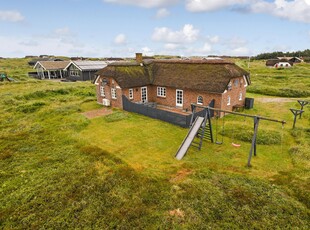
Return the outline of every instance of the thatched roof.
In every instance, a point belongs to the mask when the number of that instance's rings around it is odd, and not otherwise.
[[[138,87],[152,84],[153,85],[171,87],[175,88],[196,90],[217,93],[223,93],[227,87],[228,83],[233,78],[245,76],[250,74],[233,63],[222,60],[153,60],[140,64],[133,62],[111,63],[105,68],[96,73],[101,76],[114,78],[122,88]]]
[[[110,77],[114,78],[121,88],[125,88],[138,87],[147,85],[151,84],[150,78],[146,68],[141,66],[137,64],[133,64],[127,63],[127,65],[123,65],[120,63],[114,63],[109,65],[101,70],[100,70],[95,74],[100,75],[106,77]]]
[[[39,67],[37,66],[41,66],[43,69],[48,70],[63,70],[69,63],[69,61],[39,61],[35,64],[34,68]]]

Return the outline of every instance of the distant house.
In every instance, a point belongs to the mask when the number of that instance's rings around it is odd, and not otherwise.
[[[191,111],[191,103],[207,106],[214,100],[214,107],[227,110],[232,110],[236,106],[242,106],[245,102],[246,88],[250,83],[249,73],[244,70],[233,63],[223,60],[182,60],[178,59],[166,60],[142,60],[142,54],[137,54],[135,62],[116,62],[111,64],[96,73],[97,77],[95,83],[97,90],[97,102],[104,105],[108,105],[112,107],[123,108],[124,103],[123,98],[132,102],[140,104],[146,104],[151,103],[156,104],[157,108],[169,108],[175,111]]]
[[[67,71],[67,79],[70,80],[79,81],[94,80],[95,76],[94,75],[97,71],[107,66],[107,62],[103,61],[71,61],[65,68],[64,70]]]
[[[270,68],[291,68],[294,64],[293,62],[289,61],[288,61],[285,59],[270,59],[266,61],[266,66]]]
[[[63,59],[57,58],[43,57],[41,58],[35,58],[29,61],[28,64],[31,66],[35,66],[36,63],[40,61],[40,62],[45,61],[64,61]]]
[[[43,79],[62,78],[66,78],[67,76],[67,72],[64,70],[67,65],[69,64],[69,61],[37,61],[34,67],[35,70],[36,68],[37,76],[39,79]]]
[[[278,57],[278,59],[284,61],[285,60],[289,62],[295,63],[299,63],[303,62],[303,59],[298,57]]]

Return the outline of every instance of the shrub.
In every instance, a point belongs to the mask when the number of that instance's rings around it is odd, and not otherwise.
[[[20,112],[27,113],[32,113],[38,110],[46,104],[43,102],[34,102],[36,103],[22,105],[17,107],[16,110]]]

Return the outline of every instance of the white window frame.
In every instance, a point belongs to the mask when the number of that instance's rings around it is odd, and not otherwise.
[[[133,99],[134,98],[134,94],[132,93],[134,93],[133,89],[129,89],[129,99]]]
[[[176,92],[176,106],[179,107],[183,107],[184,97],[183,90],[181,90],[177,89]],[[183,96],[180,98],[179,95]],[[181,94],[178,94],[179,93]]]
[[[227,105],[230,105],[231,103],[231,97],[229,95],[227,98]]]
[[[144,103],[148,102],[147,87],[141,87],[141,102]],[[142,93],[145,89],[145,101],[143,98],[143,93]]]
[[[240,92],[239,95],[239,101],[241,101],[243,96],[242,92]]]
[[[105,97],[105,90],[104,86],[100,85],[100,95],[103,97]]]
[[[243,76],[244,82],[244,87],[247,87],[248,86],[246,78],[246,76]]]
[[[112,99],[117,99],[116,90],[116,88],[111,88],[111,95]]]
[[[200,94],[197,98],[197,104],[199,105],[203,105],[203,98]]]
[[[166,87],[157,87],[157,96],[160,97],[166,97]]]

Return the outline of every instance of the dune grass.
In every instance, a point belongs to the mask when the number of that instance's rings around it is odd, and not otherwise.
[[[260,94],[273,96],[288,97],[310,97],[310,63],[301,63],[295,64],[292,68],[284,69],[267,68],[265,65],[265,61],[254,61],[249,63],[249,66],[247,61],[243,60],[244,61],[238,61],[237,63],[251,73],[251,80],[253,84],[248,88],[248,92]]]
[[[1,108],[0,131],[0,228],[7,229],[88,229],[259,229],[309,229],[310,211],[309,182],[310,106],[306,107],[302,119],[298,119],[296,129],[292,130],[293,117],[288,108],[293,107],[298,108],[298,102],[263,103],[258,100],[263,95],[251,94],[247,95],[255,98],[254,109],[244,111],[249,114],[257,114],[288,121],[284,128],[280,123],[261,122],[259,128],[257,156],[252,158],[252,168],[246,167],[250,145],[249,141],[253,125],[252,120],[228,116],[224,118],[224,132],[222,132],[223,119],[218,120],[218,138],[223,138],[223,145],[204,142],[201,152],[191,147],[182,161],[175,160],[174,156],[188,130],[183,128],[133,113],[117,110],[108,116],[88,119],[82,115],[83,112],[101,108],[96,102],[94,85],[87,83],[59,83],[48,81],[33,81],[21,83],[0,84]],[[232,146],[232,141],[242,145],[237,148]]]

